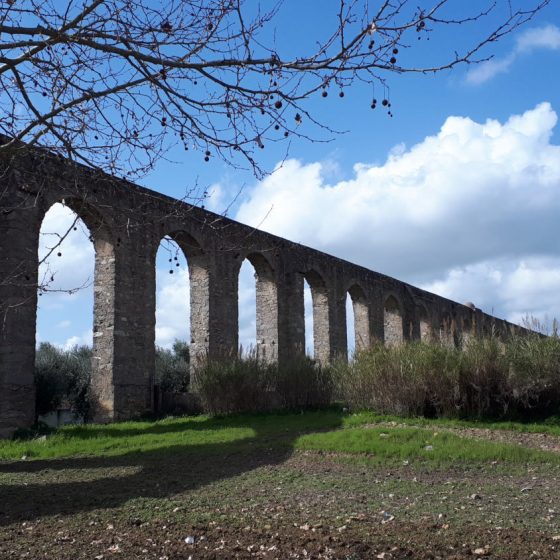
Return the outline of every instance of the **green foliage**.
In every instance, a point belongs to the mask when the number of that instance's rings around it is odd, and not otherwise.
[[[34,373],[36,389],[36,415],[42,415],[56,410],[64,401],[68,402],[75,413],[85,420],[88,416],[90,411],[90,397],[89,390],[91,375],[91,369],[92,349],[86,346],[78,346],[66,351],[59,348],[49,343],[41,343],[36,353],[35,369]]]
[[[329,369],[321,367],[307,357],[297,357],[281,366],[277,364],[268,364],[258,359],[255,353],[250,353],[245,357],[238,357],[217,361],[207,361],[196,373],[194,388],[201,401],[204,411],[213,414],[266,411],[281,408],[287,409],[316,407],[330,404],[334,388],[332,375]]]
[[[133,421],[102,425],[86,425],[66,426],[48,434],[46,438],[20,439],[12,441],[0,440],[0,460],[19,459],[24,455],[29,459],[80,456],[106,457],[151,452],[163,456],[181,453],[221,454],[246,450],[294,447],[298,449],[349,454],[354,455],[353,462],[360,459],[384,463],[405,460],[439,463],[472,461],[476,462],[503,461],[513,464],[537,461],[558,464],[558,455],[524,448],[520,446],[462,438],[439,428],[444,427],[480,427],[560,434],[560,423],[556,420],[555,425],[543,424],[485,424],[461,421],[391,418],[396,425],[387,425],[388,418],[370,413],[347,414],[339,410],[330,409],[296,413],[236,415],[214,417],[204,416],[172,418],[156,421]],[[380,422],[386,422],[383,426],[371,426]],[[399,424],[415,423],[404,428]]]
[[[353,407],[359,409],[372,409],[379,412],[406,416],[441,415],[444,411],[448,413],[454,409],[455,397],[453,389],[460,367],[460,354],[448,346],[422,343],[412,343],[395,346],[385,346],[379,343],[367,350],[359,352],[351,364],[338,364],[338,375],[339,389],[342,399]]]
[[[156,348],[155,367],[155,381],[160,387],[161,391],[172,393],[183,393],[188,391],[190,378],[189,373],[190,355],[188,343],[182,341],[176,340],[173,345],[172,350],[165,349],[160,347]]]
[[[560,456],[554,453],[524,448],[514,444],[500,443],[469,439],[450,433],[416,428],[360,427],[305,435],[298,438],[295,445],[298,449],[349,454],[367,454],[370,461],[379,462],[394,459],[400,460],[430,462],[438,465],[464,461],[483,462],[496,461],[512,463],[545,462],[560,464]]]
[[[461,349],[436,343],[411,343],[389,347],[380,344],[358,354],[352,364],[338,364],[337,375],[339,389],[342,399],[355,409],[370,409],[383,414],[453,418],[531,419],[556,414],[560,411],[560,338],[546,337],[536,335],[516,336],[504,343],[494,337],[468,339]]]

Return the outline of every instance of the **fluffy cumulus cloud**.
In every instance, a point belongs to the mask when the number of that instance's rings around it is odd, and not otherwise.
[[[171,348],[175,340],[180,340],[190,342],[190,291],[188,271],[187,265],[176,267],[173,274],[169,274],[170,267],[157,266],[156,271],[156,283],[157,287],[156,298],[156,343],[165,348]]]
[[[471,300],[488,311],[516,320],[528,313],[560,316],[560,245],[556,234],[560,207],[560,147],[550,142],[558,116],[546,102],[523,114],[511,116],[505,124],[494,120],[478,123],[464,117],[449,117],[437,134],[408,149],[403,146],[396,147],[382,165],[356,164],[352,178],[331,184],[325,179],[324,164],[289,160],[253,189],[236,214],[240,221],[319,249],[373,269],[422,286],[459,301]]]
[[[501,58],[495,58],[481,63],[477,65],[472,66],[466,76],[466,82],[472,85],[479,85],[488,81],[500,74],[507,73],[519,57],[530,53],[536,50],[545,50],[560,51],[560,28],[552,24],[546,26],[527,29],[518,35],[513,49],[505,56]]]
[[[295,159],[287,160],[276,171],[247,192],[235,218],[243,222],[412,283],[458,301],[474,301],[480,308],[519,323],[529,313],[542,319],[560,317],[560,245],[557,236],[560,207],[560,149],[550,139],[558,118],[549,104],[544,103],[521,115],[513,115],[505,124],[492,120],[480,124],[465,117],[449,117],[438,133],[409,148],[397,145],[382,164],[355,164],[352,177],[339,181],[330,162],[304,163]],[[40,256],[59,241],[55,234],[70,232],[41,267],[41,276],[48,280],[50,289],[65,290],[87,286],[71,294],[65,291],[46,294],[39,299],[38,341],[49,340],[64,347],[91,342],[94,252],[87,229],[68,208],[57,205],[50,210],[43,223]],[[175,339],[189,340],[189,273],[181,253],[177,262],[172,259],[173,274],[169,274],[169,253],[160,250],[156,268],[157,284],[156,342],[169,348]],[[240,341],[245,348],[255,344],[255,300],[253,268],[246,262],[240,276]],[[310,298],[306,299],[307,347],[312,347]],[[220,185],[213,194],[219,198]]]
[[[90,232],[82,221],[68,208],[60,204],[55,204],[46,214],[42,224],[39,245],[39,281],[44,288],[38,302],[38,321],[37,342],[49,341],[67,349],[77,345],[92,345],[93,296],[94,248],[89,239]]]

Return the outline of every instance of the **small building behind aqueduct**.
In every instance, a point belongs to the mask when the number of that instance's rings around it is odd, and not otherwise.
[[[43,217],[52,205],[61,201],[77,213],[89,229],[95,249],[93,374],[92,384],[97,403],[97,421],[109,421],[131,418],[152,410],[155,355],[155,258],[160,242],[166,235],[174,239],[186,256],[190,275],[191,355],[217,358],[230,355],[238,349],[238,278],[241,265],[247,258],[256,270],[257,350],[262,359],[284,361],[305,349],[304,278],[308,282],[312,294],[315,358],[323,363],[347,354],[346,299],[350,293],[354,311],[356,348],[366,347],[376,339],[393,345],[402,341],[439,337],[454,345],[467,333],[478,334],[492,330],[505,335],[517,326],[389,277],[141,187],[37,150],[22,150],[0,165],[0,437],[8,437],[17,429],[33,425],[35,396],[33,378],[35,351],[39,234]]]

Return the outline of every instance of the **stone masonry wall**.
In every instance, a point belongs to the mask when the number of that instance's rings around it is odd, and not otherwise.
[[[39,232],[45,212],[56,202],[64,202],[82,218],[90,230],[95,248],[93,389],[96,400],[96,419],[103,422],[134,417],[152,410],[155,351],[155,256],[162,237],[173,237],[188,259],[191,291],[191,352],[193,359],[229,357],[238,349],[238,276],[243,259],[249,259],[256,271],[257,325],[257,350],[262,359],[284,361],[305,350],[303,283],[305,278],[311,287],[313,301],[315,358],[322,363],[347,354],[345,301],[348,293],[352,296],[357,349],[379,339],[395,345],[405,340],[440,336],[452,344],[461,338],[461,328],[475,335],[494,329],[505,335],[516,327],[471,307],[461,305],[370,270],[258,230],[141,187],[68,162],[37,150],[22,150],[0,165],[0,437],[9,437],[16,429],[29,427],[34,421],[33,367],[35,352]]]

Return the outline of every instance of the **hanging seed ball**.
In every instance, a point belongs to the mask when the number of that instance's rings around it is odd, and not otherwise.
[[[297,122],[301,122],[302,119],[300,114],[298,113],[296,113],[295,117],[295,121]]]
[[[274,127],[275,130],[279,130],[280,128],[280,127],[277,123]]]
[[[389,101],[387,99],[383,99],[382,101],[382,105],[384,106],[388,106],[389,105]]]
[[[205,162],[209,162],[209,159],[211,159],[207,156],[205,156],[204,159]]]
[[[325,89],[322,93],[322,97],[325,98],[328,96],[328,93]]]
[[[273,83],[274,88],[275,87],[279,86],[278,85],[278,84],[275,80]]]
[[[210,156],[211,154],[209,150],[208,149],[205,153],[206,156]]]
[[[177,255],[176,257],[175,255],[174,260],[177,261],[178,259]]]
[[[169,260],[170,264],[172,261],[171,257]]]
[[[61,257],[62,255],[61,251],[60,253],[59,251],[57,254],[58,257]]]
[[[370,50],[373,49],[375,43],[372,39],[369,44],[368,47]]]
[[[398,52],[398,48],[394,47],[396,48],[393,48],[392,52],[394,53],[392,54],[396,54],[394,55],[398,54],[399,50]]]
[[[279,99],[278,101],[276,101],[274,105],[276,109],[280,109],[282,107],[282,103]]]
[[[375,109],[376,107],[376,103],[374,102],[372,102],[370,107],[372,108],[370,109]]]
[[[175,272],[173,270],[169,270],[169,274],[173,274]]]
[[[397,61],[398,60],[394,57],[391,57],[390,62],[390,63],[394,65]]]
[[[76,231],[77,231],[77,227],[74,227],[73,230]]]
[[[343,93],[345,92],[341,91],[339,93],[339,97],[342,98],[343,98],[345,94]]]
[[[289,132],[287,131],[284,132],[284,137],[288,137],[289,136]]]
[[[176,267],[180,267],[180,263],[176,263]]]

